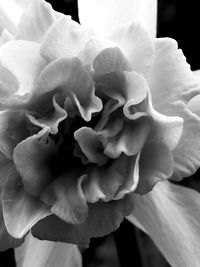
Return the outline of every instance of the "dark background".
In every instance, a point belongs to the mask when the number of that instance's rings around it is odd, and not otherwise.
[[[152,242],[146,235],[138,230],[125,219],[118,231],[106,237],[102,238],[93,239],[89,249],[82,251],[83,255],[83,263],[84,267],[137,267],[169,267],[169,266]],[[199,28],[200,24],[199,19],[199,6],[198,1],[194,0],[189,1],[171,0],[158,0],[158,20],[157,37],[171,37],[177,40],[180,48],[182,49],[187,59],[193,70],[200,68],[200,37],[199,39],[200,32]],[[77,8],[77,4],[75,0],[48,0],[56,10],[71,15],[74,20],[78,21]],[[13,250],[8,250],[8,251],[0,253],[0,267],[15,267]],[[193,178],[193,181],[197,181],[199,174],[198,172]],[[190,182],[186,178],[185,185],[191,186]],[[198,182],[194,182],[196,187],[199,187]]]

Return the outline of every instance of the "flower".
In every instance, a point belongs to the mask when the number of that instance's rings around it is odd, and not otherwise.
[[[185,214],[190,214],[194,221],[199,217],[190,207],[196,207],[199,200],[198,193],[170,184],[166,179],[179,180],[194,173],[200,164],[199,145],[199,129],[200,125],[198,103],[200,89],[199,82],[192,72],[175,40],[167,38],[155,38],[155,26],[156,2],[147,0],[139,1],[99,1],[95,0],[79,1],[79,13],[81,25],[73,21],[70,17],[54,11],[49,4],[42,0],[33,0],[25,10],[17,26],[12,28],[11,34],[8,29],[2,31],[0,41],[0,71],[1,75],[0,98],[0,111],[1,191],[3,236],[6,241],[4,246],[15,246],[22,242],[25,234],[31,229],[33,235],[41,239],[61,241],[83,245],[87,245],[91,237],[106,235],[117,228],[125,216],[131,215],[129,219],[149,234],[173,266],[191,266],[190,250],[186,250],[188,244],[194,249],[196,242],[195,235],[198,228]],[[180,229],[169,214],[169,210],[176,214],[185,227],[187,242],[179,248]],[[195,254],[193,267],[199,263],[198,254]],[[176,254],[171,249],[169,241],[176,245]],[[170,239],[165,237],[170,230]],[[163,233],[157,236],[159,230]],[[164,232],[163,225],[167,228]]]

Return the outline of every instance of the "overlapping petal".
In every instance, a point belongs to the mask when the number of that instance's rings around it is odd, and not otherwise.
[[[16,79],[18,83],[18,88],[15,88],[15,95],[20,95],[22,96],[27,94],[31,94],[33,90],[35,81],[44,67],[46,63],[39,54],[39,45],[33,42],[20,40],[16,41],[11,41],[4,44],[0,49],[0,64],[10,72]],[[7,100],[1,97],[1,103]]]
[[[16,238],[22,238],[30,229],[36,222],[49,215],[50,213],[47,206],[38,199],[29,195],[25,192],[22,184],[21,179],[16,171],[14,165],[12,171],[7,178],[2,189],[1,196],[2,205],[3,209],[3,213],[5,224],[9,234]]]
[[[68,223],[77,224],[84,222],[88,214],[88,209],[85,196],[82,190],[82,182],[84,178],[80,171],[72,171],[67,172],[60,177],[59,177],[52,183],[42,192],[41,197],[42,201],[51,207],[51,212],[59,217],[63,220]],[[70,166],[67,167],[70,169]]]
[[[92,80],[89,74],[82,64],[80,60],[76,58],[67,58],[65,57],[54,61],[45,68],[42,72],[37,82],[35,93],[37,96],[41,96],[43,94],[51,92],[59,94],[63,97],[63,103],[67,98],[72,100],[70,102],[73,107],[73,111],[69,106],[69,109],[66,101],[66,109],[70,116],[70,112],[77,112],[77,108],[83,118],[87,121],[91,120],[92,113],[100,111],[102,108],[102,104],[100,99],[94,95],[94,85]]]
[[[124,24],[117,27],[108,35],[108,38],[118,46],[120,47],[129,62],[130,63],[133,70],[147,77],[154,59],[154,51],[153,38],[151,38],[147,32],[138,24],[133,23],[129,23],[124,25]]]
[[[41,45],[40,52],[43,57],[49,62],[64,57],[74,57],[78,56],[81,51],[84,47],[88,38],[88,32],[83,29],[80,25],[67,16],[63,17],[62,17],[55,22],[50,28],[45,35]]]
[[[17,27],[16,36],[15,38],[20,40],[24,40],[36,42],[40,42],[48,29],[53,24],[56,19],[55,11],[52,8],[50,4],[42,0],[35,0],[31,2],[30,3],[30,4],[26,10],[21,18]]]
[[[56,152],[56,147],[54,142],[48,137],[49,133],[48,128],[43,128],[40,132],[29,137],[24,140],[17,145],[14,150],[13,157],[14,162],[17,170],[20,175],[23,182],[24,187],[27,193],[34,196],[38,196],[46,186],[50,183],[53,178],[50,168],[51,163],[50,161],[52,157]],[[29,166],[25,169],[24,166]]]
[[[156,33],[156,25],[157,1],[153,0],[139,0],[141,1],[133,0],[104,0],[100,1],[96,0],[78,0],[79,13],[79,17],[80,21],[84,26],[93,28],[97,33],[104,35],[113,28],[118,25],[128,23],[133,21],[138,22],[154,37]]]
[[[174,185],[166,181],[158,183],[154,188],[153,191],[143,196],[135,196],[135,208],[132,214],[129,218],[134,223],[136,218],[137,221],[150,236],[166,258],[173,267],[183,267],[181,266],[189,267],[191,266],[198,267],[200,263],[199,246],[200,241],[199,238],[199,233],[200,229],[199,224],[200,219],[199,216],[199,212],[200,198],[198,193],[194,190]]]
[[[85,222],[81,224],[75,225],[66,223],[54,215],[48,217],[42,220],[35,225],[32,229],[32,234],[36,237],[42,240],[47,240],[65,242],[76,244],[83,246],[88,246],[90,238],[103,236],[113,231],[118,228],[124,217],[130,214],[133,209],[133,201],[132,196],[127,195],[124,199],[120,200],[113,201],[106,203],[100,203],[90,204],[89,209],[89,214]]]
[[[17,111],[19,112],[14,111],[4,110],[0,112],[0,151],[9,158],[12,159],[12,157],[13,151],[16,145],[24,139],[29,136],[29,131],[26,124],[27,119],[23,111]]]
[[[199,117],[192,113],[187,104],[194,97],[200,93],[200,88],[198,80],[194,76],[190,69],[190,67],[186,62],[185,58],[183,55],[182,51],[177,49],[177,43],[173,40],[166,38],[162,38],[155,41],[156,52],[154,64],[153,65],[148,80],[152,94],[152,98],[153,106],[160,112],[166,115],[176,115],[182,117],[184,121],[182,136],[178,145],[173,151],[174,161],[174,179],[180,179],[188,176],[195,172],[198,167],[200,162],[199,147],[199,132],[200,126],[199,121]]]

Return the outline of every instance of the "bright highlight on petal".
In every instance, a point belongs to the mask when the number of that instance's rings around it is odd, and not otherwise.
[[[82,262],[81,255],[78,249],[75,245],[64,243],[57,242],[41,241],[35,238],[30,234],[26,238],[24,244],[20,247],[15,250],[16,263],[18,267],[46,267],[44,266],[53,267],[62,267],[66,266],[73,267],[82,267]]]
[[[79,14],[79,18],[82,25],[87,27],[92,28],[98,33],[104,35],[109,31],[119,24],[123,24],[132,22],[132,21],[140,23],[153,37],[156,33],[156,27],[157,1],[155,0],[102,0],[78,0]]]
[[[6,182],[2,190],[2,194],[1,199],[2,197],[3,214],[6,227],[10,235],[16,238],[22,238],[30,229],[36,222],[49,215],[50,213],[47,206],[38,199],[31,196],[26,193],[23,188],[20,177],[19,177],[13,166],[13,172],[7,177]]]

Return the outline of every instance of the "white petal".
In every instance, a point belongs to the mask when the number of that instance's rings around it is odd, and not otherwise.
[[[80,253],[77,247],[73,245],[65,243],[46,241],[41,241],[35,238],[30,234],[26,238],[26,239],[22,246],[15,250],[15,254],[17,265],[17,267],[65,267],[82,267],[82,262]]]
[[[46,32],[51,25],[56,19],[55,13],[50,4],[42,0],[34,0],[36,1],[32,1],[32,2],[24,13],[18,25],[16,35],[16,39],[33,41],[38,42],[40,42]]]
[[[49,215],[50,215],[50,211],[46,205],[38,199],[34,197],[28,195],[24,190],[19,175],[13,167],[13,172],[10,172],[2,189],[1,200],[2,200],[3,214],[6,227],[9,234],[16,238],[22,238],[30,229],[36,222]]]
[[[43,41],[42,42],[40,52],[43,57],[48,61],[52,61],[59,58],[64,57],[73,57],[78,55],[84,47],[86,43],[87,39],[87,32],[83,30],[83,28],[77,23],[71,20],[69,17],[65,16],[66,17],[62,17],[55,22],[49,29],[44,37]]]
[[[4,44],[0,49],[0,60],[2,65],[6,68],[15,76],[19,83],[19,88],[15,94],[19,95],[23,95],[27,93],[31,93],[35,80],[38,76],[45,65],[45,61],[41,57],[39,54],[39,45],[33,42],[18,40],[20,41],[11,41]]]
[[[154,37],[156,33],[156,24],[157,0],[100,0],[78,0],[79,14],[80,23],[89,28],[93,28],[96,32],[104,35],[113,28],[118,25],[134,21],[134,22],[138,22]]]
[[[16,27],[19,21],[24,10],[24,8],[20,5],[21,1],[7,0],[5,1],[0,1],[0,33],[1,31],[1,30],[6,29],[10,32],[14,34],[16,31]]]
[[[151,90],[153,106],[160,112],[169,116],[178,116],[183,118],[184,122],[182,135],[178,145],[173,152],[175,165],[174,166],[174,178],[179,179],[189,176],[196,171],[200,164],[200,134],[199,136],[200,128],[200,118],[196,116],[196,112],[192,113],[194,110],[194,105],[190,102],[192,98],[200,94],[200,84],[197,78],[195,77],[181,50],[177,48],[177,44],[175,40],[167,38],[160,38],[155,41],[155,60],[149,75],[149,85]]]
[[[138,226],[141,225],[150,236],[169,262],[174,267],[200,267],[200,255],[199,251],[200,243],[200,214],[199,210],[200,204],[200,195],[194,190],[174,185],[166,181],[158,183],[154,188],[153,191],[143,196],[135,196],[135,209],[129,219]]]

